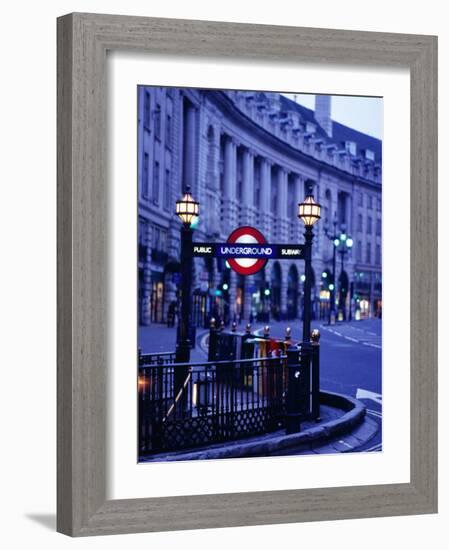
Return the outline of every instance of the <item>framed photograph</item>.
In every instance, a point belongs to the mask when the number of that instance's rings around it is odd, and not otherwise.
[[[73,536],[237,526],[437,512],[437,37],[71,13],[58,19],[58,531]]]

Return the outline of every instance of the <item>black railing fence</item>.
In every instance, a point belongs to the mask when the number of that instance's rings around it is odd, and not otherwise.
[[[318,420],[320,415],[319,394],[320,387],[319,356],[319,330],[312,331],[311,342],[293,342],[289,327],[284,339],[270,338],[268,326],[264,327],[261,335],[252,333],[250,325],[242,332],[238,332],[234,322],[231,331],[225,331],[223,323],[217,328],[213,319],[210,324],[208,361],[199,363],[176,363],[176,352],[142,354],[139,350],[138,395],[139,427],[138,432],[139,456],[185,449],[244,438],[274,431],[283,428],[289,433],[298,432],[302,420]]]
[[[139,456],[169,451],[181,450],[249,437],[285,428],[288,433],[298,432],[301,420],[319,418],[319,345],[315,343],[287,349],[286,353],[273,353],[272,357],[243,358],[221,361],[211,361],[200,363],[141,363],[139,367],[138,387],[139,431]]]
[[[138,356],[138,361],[139,367],[143,366],[171,364],[175,362],[175,352],[167,352],[151,353],[143,354],[139,349]]]
[[[281,428],[284,424],[284,393],[286,386],[286,356],[272,358],[217,362],[162,365],[142,365],[139,369],[138,387],[139,403],[139,454],[143,455],[158,452],[190,448],[207,444],[232,440],[268,432]],[[187,374],[180,385],[176,380],[176,369]]]

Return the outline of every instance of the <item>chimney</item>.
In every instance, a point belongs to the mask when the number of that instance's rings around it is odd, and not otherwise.
[[[315,114],[314,112],[315,119],[318,123],[323,129],[329,137],[332,137],[332,131],[331,108],[331,95],[316,95],[315,98]]]

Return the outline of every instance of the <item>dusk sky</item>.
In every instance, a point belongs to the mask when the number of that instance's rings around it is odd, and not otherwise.
[[[331,113],[332,119],[345,125],[380,139],[382,139],[383,131],[383,99],[376,97],[336,96],[332,96],[331,105]],[[310,109],[314,110],[315,99],[315,95],[311,94],[282,94]]]

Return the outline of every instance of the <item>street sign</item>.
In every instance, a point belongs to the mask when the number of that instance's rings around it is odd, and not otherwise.
[[[255,228],[248,226],[244,226],[238,228],[231,233],[226,243],[193,243],[192,248],[193,256],[206,257],[217,257],[226,259],[233,270],[242,275],[249,275],[254,274],[261,270],[269,259],[304,259],[304,245],[276,244],[268,244],[262,234]]]
[[[234,258],[261,259],[303,259],[303,245],[273,244],[245,244],[232,246],[228,243],[195,243],[193,246],[193,252],[194,256],[205,257],[220,257],[226,259]]]
[[[228,258],[228,262],[231,268],[236,272],[242,275],[249,275],[254,274],[261,270],[266,264],[268,258],[267,256],[270,247],[264,246],[266,241],[261,232],[254,228],[249,226],[244,226],[236,229],[228,236],[228,246],[220,247],[220,252],[226,255],[233,252],[234,254]],[[258,247],[250,245],[263,245]]]

